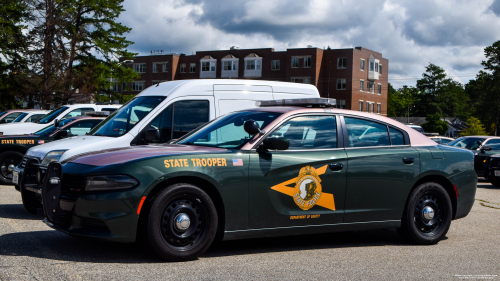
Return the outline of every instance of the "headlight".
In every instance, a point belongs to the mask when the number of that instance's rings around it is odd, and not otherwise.
[[[85,189],[87,191],[94,191],[115,190],[128,189],[136,186],[139,182],[135,179],[129,176],[125,175],[101,175],[99,176],[91,176],[87,177]]]
[[[67,150],[60,150],[56,151],[52,151],[46,154],[41,164],[43,166],[47,165],[52,162],[58,162],[61,157]]]

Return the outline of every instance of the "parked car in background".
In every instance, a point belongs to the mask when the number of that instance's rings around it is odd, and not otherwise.
[[[451,142],[455,140],[452,138],[440,136],[431,136],[429,138],[439,144],[446,145],[447,145]]]
[[[98,124],[107,117],[101,115],[101,117],[87,116],[82,116],[67,118],[57,124],[50,125],[30,135],[16,135],[0,136],[0,184],[7,185],[12,185],[13,171],[14,167],[20,164],[24,155],[29,148],[65,138],[70,137],[84,135],[87,133]]]
[[[46,115],[51,111],[48,110],[36,110],[32,111],[28,111],[24,112],[15,119],[12,123],[22,123],[26,122],[31,123],[35,123]]]
[[[13,122],[15,119],[19,117],[22,113],[32,111],[36,111],[33,109],[9,109],[11,110],[7,110],[0,113],[0,124],[4,124]]]
[[[475,169],[478,176],[483,177],[485,174],[485,165],[486,160],[490,155],[498,153],[492,150],[492,146],[500,144],[500,137],[486,136],[467,136],[465,137],[461,137],[447,144],[449,146],[457,147],[473,151],[474,155],[475,155],[474,162]]]
[[[485,164],[485,178],[487,178],[492,184],[493,185],[497,187],[500,187],[500,144],[494,144],[496,145],[491,145],[492,150],[491,151],[498,153],[496,154],[491,155],[486,159]]]
[[[411,124],[404,124],[411,128],[423,134],[425,134],[425,133],[424,129],[420,126]]]
[[[87,113],[91,113],[97,111],[107,111],[112,112],[121,107],[121,105],[117,104],[73,104],[71,105],[65,105],[56,109],[55,109],[50,112],[36,123],[24,123],[8,124],[0,126],[0,135],[9,135],[30,134],[40,130],[49,125],[53,124],[56,119],[60,121],[72,117],[81,116]]]

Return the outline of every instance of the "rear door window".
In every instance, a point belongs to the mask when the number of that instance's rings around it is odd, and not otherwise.
[[[72,124],[66,128],[64,129],[68,131],[68,137],[73,136],[79,136],[84,135],[87,133],[94,127],[102,121],[103,120],[81,120],[83,121],[79,121]]]
[[[345,146],[350,147],[358,147],[381,146],[387,146],[391,145],[387,128],[387,126],[382,124],[366,120],[359,119],[355,118],[345,117],[345,121],[349,140],[349,143]],[[395,137],[397,140],[397,133]]]

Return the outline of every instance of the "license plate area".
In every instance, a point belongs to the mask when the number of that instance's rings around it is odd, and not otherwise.
[[[494,170],[494,176],[499,177],[500,177],[500,170]]]
[[[17,171],[13,171],[13,175],[12,180],[13,184],[14,184],[18,185],[19,181],[19,173]]]

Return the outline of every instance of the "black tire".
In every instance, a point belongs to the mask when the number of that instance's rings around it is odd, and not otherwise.
[[[18,152],[14,151],[7,151],[0,153],[0,184],[3,185],[13,185],[12,180],[12,172],[8,172],[8,166],[11,165],[18,166],[21,162],[23,158],[24,155]]]
[[[420,185],[412,192],[407,202],[403,216],[401,227],[398,231],[401,236],[412,243],[423,245],[428,245],[435,244],[444,238],[450,227],[452,218],[452,205],[448,194],[442,186],[433,182],[429,182]],[[432,217],[428,214],[424,217],[424,210],[430,211],[431,208],[434,212]]]
[[[218,219],[216,209],[209,195],[201,189],[194,185],[185,183],[178,183],[170,186],[160,191],[152,198],[151,203],[145,214],[142,237],[143,240],[151,250],[167,261],[185,261],[195,259],[207,250],[213,242],[217,231]],[[182,217],[182,213],[188,216],[190,222],[186,229],[181,229],[187,225],[176,225],[175,219]]]

